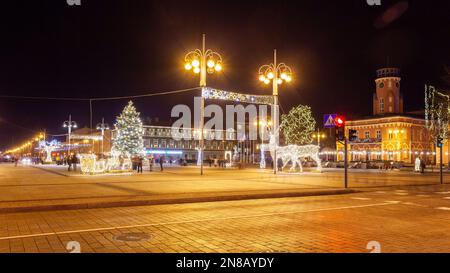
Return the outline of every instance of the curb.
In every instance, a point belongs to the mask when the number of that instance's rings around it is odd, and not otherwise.
[[[242,200],[267,199],[277,198],[300,197],[335,195],[348,194],[360,192],[352,189],[339,189],[337,190],[328,190],[305,192],[294,192],[272,193],[248,194],[225,195],[221,196],[188,197],[150,200],[129,200],[102,202],[90,203],[68,204],[40,205],[34,206],[12,207],[6,207],[0,208],[0,213],[36,212],[41,211],[68,210],[84,209],[105,208],[139,206],[166,205],[173,204],[201,203],[206,202],[238,201]]]

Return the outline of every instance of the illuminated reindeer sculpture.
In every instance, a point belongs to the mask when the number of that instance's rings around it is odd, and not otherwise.
[[[265,161],[263,155],[266,150],[270,151],[271,158],[275,158],[275,150],[278,159],[279,157],[282,161],[282,169],[284,169],[289,162],[292,162],[292,167],[289,169],[294,172],[298,163],[301,172],[303,172],[302,164],[301,163],[302,159],[309,157],[316,162],[318,171],[321,171],[321,161],[319,157],[319,153],[320,147],[316,145],[297,145],[277,146],[276,141],[275,134],[269,132],[269,144],[261,144],[261,161],[260,166],[265,168]]]

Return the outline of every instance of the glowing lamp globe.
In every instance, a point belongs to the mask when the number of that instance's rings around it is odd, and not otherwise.
[[[222,66],[220,64],[216,64],[215,66],[215,70],[218,72],[222,70]]]
[[[199,60],[195,59],[192,61],[192,66],[196,68],[198,68],[200,64]]]
[[[214,61],[213,60],[209,60],[207,63],[207,65],[209,68],[213,68],[215,65]]]
[[[185,65],[185,69],[187,70],[191,70],[192,69],[192,65],[190,63],[186,63]]]

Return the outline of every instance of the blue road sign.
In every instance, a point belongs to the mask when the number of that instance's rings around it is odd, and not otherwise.
[[[336,126],[335,121],[337,114],[325,114],[324,117],[324,128],[334,128]]]

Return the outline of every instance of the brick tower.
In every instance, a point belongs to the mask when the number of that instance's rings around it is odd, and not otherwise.
[[[376,91],[373,97],[373,115],[398,114],[403,114],[403,97],[400,91],[400,83],[401,79],[400,74],[400,69],[396,68],[384,68],[376,70],[377,78],[375,79],[376,87]]]

